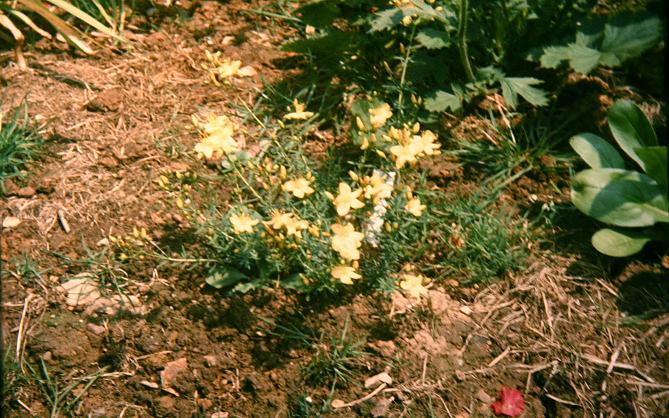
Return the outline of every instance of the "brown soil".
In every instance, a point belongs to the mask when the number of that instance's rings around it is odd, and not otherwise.
[[[62,416],[111,417],[317,417],[328,398],[352,402],[373,391],[362,385],[367,378],[386,371],[393,381],[369,399],[321,416],[456,417],[490,417],[490,405],[503,385],[518,388],[526,394],[525,417],[614,416],[660,417],[669,415],[669,305],[667,268],[653,262],[607,267],[594,254],[562,256],[549,252],[536,254],[529,268],[488,287],[460,288],[455,277],[433,285],[427,298],[417,305],[398,294],[344,295],[336,300],[310,300],[272,288],[246,296],[227,296],[206,286],[197,269],[139,261],[122,265],[112,262],[104,240],[143,227],[170,252],[189,240],[189,222],[173,212],[173,200],[155,184],[163,171],[207,171],[190,153],[196,136],[189,128],[192,113],[229,110],[237,103],[252,105],[260,76],[244,79],[225,89],[213,87],[200,67],[206,47],[251,65],[269,82],[283,76],[275,61],[286,56],[277,49],[290,31],[255,15],[240,12],[272,2],[233,0],[229,2],[202,1],[190,20],[165,19],[157,32],[134,32],[132,51],[100,51],[95,57],[74,57],[45,43],[28,57],[32,67],[22,72],[6,61],[2,73],[4,111],[27,99],[30,115],[40,123],[48,142],[42,159],[32,164],[25,181],[10,183],[0,215],[20,217],[21,225],[2,231],[3,345],[11,357],[18,351],[21,362],[7,369],[6,415],[47,417],[53,407],[38,380],[46,380],[40,364],[62,391],[71,384],[71,393],[61,401]],[[136,296],[142,306],[84,312],[69,307],[59,286],[81,273],[118,280],[124,294]],[[330,375],[315,381],[304,372],[322,353],[331,354],[333,345],[342,349],[341,333],[363,353],[350,364],[351,380],[332,386]],[[517,184],[506,201],[536,195],[547,201],[555,197],[538,179]],[[462,169],[449,158],[434,160],[433,177],[462,179]],[[42,275],[21,274],[17,264],[26,257],[33,259]],[[318,151],[328,133],[317,134],[312,146]],[[626,314],[645,315],[645,319],[626,320]],[[637,303],[642,295],[654,303]]]

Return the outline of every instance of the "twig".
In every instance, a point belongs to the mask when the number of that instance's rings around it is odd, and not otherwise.
[[[545,396],[559,403],[579,407],[581,407],[582,406],[577,403],[573,402],[562,399],[550,394],[545,394]]]
[[[70,233],[71,229],[67,220],[66,220],[64,211],[62,209],[58,209],[57,213],[59,222],[65,233]]]
[[[487,366],[487,367],[491,368],[495,366],[497,364],[509,354],[511,350],[511,347],[509,346],[499,355],[490,362]]]
[[[639,369],[632,365],[625,363],[611,362],[611,366],[614,368],[635,372],[645,379],[647,381],[651,383],[655,383],[654,379],[640,371]],[[598,358],[592,355],[586,354],[582,354],[582,358],[596,365],[610,367],[609,362]]]
[[[381,385],[367,395],[359,399],[347,403],[332,405],[333,408],[337,409],[354,406],[363,402],[370,399],[383,390],[387,385],[387,383],[382,383]]]

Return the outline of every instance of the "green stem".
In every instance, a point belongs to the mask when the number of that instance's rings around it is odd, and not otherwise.
[[[406,74],[410,58],[410,55],[416,30],[416,25],[414,24],[412,28],[412,31],[410,36],[408,45],[405,51],[405,54],[402,65],[402,70],[399,89],[398,105],[399,109],[400,115],[403,115],[404,86],[406,79]]]
[[[460,0],[460,6],[458,20],[458,47],[462,64],[468,81],[473,82],[475,78],[469,57],[466,37],[468,14],[468,0]]]

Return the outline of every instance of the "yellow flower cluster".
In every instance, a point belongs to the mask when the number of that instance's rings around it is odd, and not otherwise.
[[[192,118],[193,124],[201,131],[203,138],[195,145],[194,150],[199,156],[208,159],[220,158],[225,155],[240,151],[240,146],[236,139],[233,137],[236,127],[226,116],[216,116],[210,115],[204,124],[194,116]]]
[[[250,66],[242,66],[242,62],[239,60],[233,60],[230,58],[225,58],[221,59],[221,53],[220,51],[213,54],[206,50],[205,53],[208,63],[203,63],[202,68],[208,71],[209,77],[213,84],[220,87],[221,83],[229,84],[232,77],[236,76],[243,77],[253,76],[257,72]]]
[[[420,135],[416,134],[420,131],[420,127],[417,122],[411,130],[407,125],[400,129],[392,127],[387,135],[382,136],[387,141],[397,142],[397,145],[391,146],[389,150],[395,161],[396,168],[400,169],[407,163],[414,164],[418,157],[436,155],[440,153],[439,149],[441,145],[436,142],[437,138],[435,134],[429,130],[423,131]]]
[[[286,236],[293,236],[300,240],[302,236],[300,232],[310,227],[309,222],[300,218],[294,214],[295,213],[275,211],[270,220],[262,223],[269,229],[274,230],[285,230]],[[237,235],[254,232],[254,227],[261,222],[260,220],[243,213],[238,215],[234,214],[230,216],[230,222],[233,228],[233,232]]]

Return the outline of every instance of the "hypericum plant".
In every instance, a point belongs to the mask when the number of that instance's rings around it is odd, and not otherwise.
[[[571,194],[572,202],[582,212],[613,227],[599,230],[592,236],[592,244],[599,251],[610,256],[623,257],[638,253],[650,240],[657,239],[667,241],[669,237],[669,201],[667,187],[667,146],[659,145],[657,137],[650,123],[642,110],[630,101],[619,100],[608,110],[608,123],[616,143],[624,152],[643,172],[626,169],[626,164],[623,158],[611,144],[597,135],[585,133],[574,136],[570,141],[573,148],[591,168],[577,173],[572,180]]]
[[[9,33],[11,39],[1,30],[0,37],[6,40],[14,39],[16,60],[20,68],[27,68],[22,50],[25,39],[24,30],[19,27],[24,25],[30,30],[50,40],[53,36],[36,23],[30,14],[35,14],[47,22],[70,44],[87,54],[92,54],[93,50],[84,39],[85,35],[69,22],[60,17],[60,13],[65,12],[89,26],[107,35],[120,41],[126,41],[113,28],[109,27],[74,5],[70,1],[62,0],[0,0],[0,28]],[[103,7],[99,5],[98,0],[90,0],[103,12]],[[54,11],[54,6],[59,12]]]
[[[413,271],[412,263],[420,253],[414,245],[426,231],[429,219],[427,205],[421,202],[420,191],[415,192],[399,178],[401,173],[411,179],[412,166],[423,156],[437,152],[436,135],[419,127],[386,127],[393,111],[385,104],[368,108],[368,118],[360,124],[370,123],[366,135],[378,135],[368,150],[350,150],[346,157],[350,163],[334,158],[318,164],[306,151],[300,137],[290,133],[299,122],[313,116],[296,100],[295,111],[284,115],[281,141],[275,132],[252,153],[245,145],[238,125],[228,116],[216,116],[194,121],[202,136],[194,151],[210,162],[216,161],[232,187],[232,204],[227,208],[199,209],[190,204],[186,194],[178,198],[177,205],[189,213],[190,219],[197,220],[214,258],[221,261],[212,264],[207,283],[218,288],[230,288],[241,292],[276,284],[305,291],[334,289],[341,284],[349,285],[364,278],[381,287],[392,288],[395,281],[410,294],[418,295],[427,278]]]

